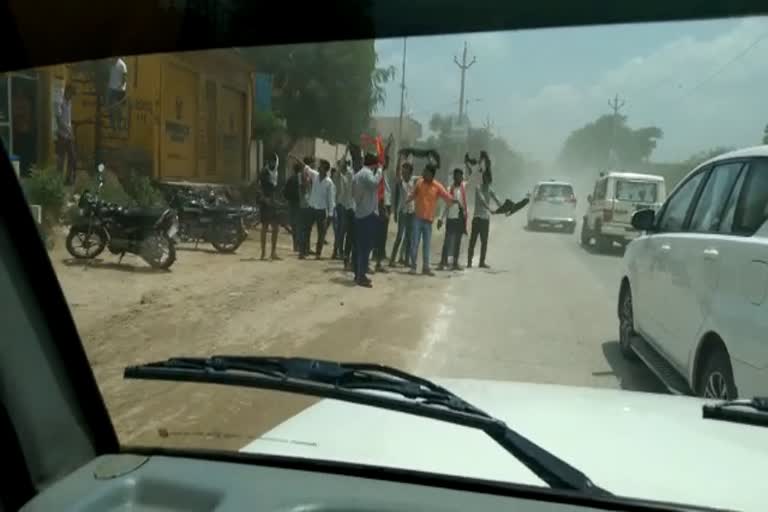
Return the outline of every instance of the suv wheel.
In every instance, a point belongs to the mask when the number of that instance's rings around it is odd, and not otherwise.
[[[718,345],[706,355],[699,373],[696,391],[697,395],[706,398],[729,400],[737,398],[737,393],[729,357],[727,352],[722,346]]]
[[[619,344],[622,356],[627,360],[636,361],[637,357],[631,347],[631,339],[636,336],[634,325],[632,295],[629,286],[625,286],[622,290],[619,301]]]

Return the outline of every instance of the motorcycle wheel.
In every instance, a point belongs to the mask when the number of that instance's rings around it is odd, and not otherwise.
[[[106,246],[107,238],[103,230],[99,228],[95,228],[91,230],[71,227],[66,240],[66,249],[75,259],[91,259],[95,258],[102,253]]]
[[[147,237],[142,243],[141,256],[148,264],[154,268],[164,270],[170,268],[175,261],[176,257],[175,243],[164,233],[154,233]]]
[[[217,231],[215,239],[211,240],[211,243],[218,252],[225,253],[232,253],[236,251],[245,239],[244,233],[241,228],[237,226],[227,226]]]

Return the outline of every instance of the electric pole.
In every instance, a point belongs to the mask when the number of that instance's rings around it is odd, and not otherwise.
[[[460,95],[459,104],[459,116],[458,120],[460,124],[464,117],[464,108],[465,104],[464,100],[465,90],[465,83],[466,71],[476,62],[476,58],[473,56],[470,62],[467,62],[467,43],[465,40],[463,49],[463,53],[461,63],[455,55],[454,57],[454,61],[461,71]]]
[[[407,43],[407,38],[403,38],[403,50],[402,61],[401,82],[400,86],[401,90],[400,107],[397,138],[396,143],[394,160],[396,164],[395,174],[398,176],[400,171],[399,166],[399,153],[402,142],[402,138],[403,122],[405,106],[405,92],[406,88],[405,83],[406,61]]]
[[[608,104],[613,112],[611,127],[611,138],[608,156],[609,166],[615,166],[618,160],[616,153],[616,133],[618,122],[620,109],[625,105],[625,101],[619,98],[618,94],[616,94],[613,99],[609,99]]]

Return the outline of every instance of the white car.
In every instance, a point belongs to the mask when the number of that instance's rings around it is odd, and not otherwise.
[[[577,200],[572,185],[562,181],[549,180],[540,182],[536,184],[531,195],[527,213],[527,227],[532,230],[542,227],[559,227],[571,233],[575,232],[576,218],[576,208]]]
[[[583,246],[588,246],[593,238],[598,250],[602,252],[609,250],[615,242],[624,246],[640,234],[631,226],[631,217],[634,212],[643,209],[658,210],[665,198],[665,183],[663,177],[654,175],[620,172],[610,172],[597,179],[593,193],[588,196],[588,209],[582,220],[580,239]]]
[[[628,357],[636,355],[652,369],[672,391],[716,398],[752,397],[768,394],[768,222],[768,146],[758,146],[721,155],[698,166],[678,185],[658,213],[648,210],[634,213],[633,226],[646,232],[629,245],[625,254],[618,306],[621,350]]]
[[[705,400],[623,390],[466,379],[439,379],[438,383],[532,438],[576,466],[603,488],[619,496],[754,512],[765,511],[765,497],[761,493],[732,491],[735,481],[743,489],[762,489],[765,481],[764,469],[768,455],[768,428],[702,417]],[[389,411],[326,399],[312,405],[241,448],[246,454],[340,461],[363,466],[373,464],[397,470],[403,468],[434,474],[456,475],[488,481],[520,483],[533,486],[543,485],[539,478],[489,438],[474,430]],[[707,458],[728,469],[728,478],[701,461],[703,449]],[[621,506],[611,510],[630,510]],[[558,510],[551,505],[543,510]]]

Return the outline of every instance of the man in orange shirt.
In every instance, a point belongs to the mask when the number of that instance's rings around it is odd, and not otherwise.
[[[430,268],[430,247],[433,222],[438,198],[442,198],[447,204],[454,204],[455,198],[434,178],[437,168],[432,164],[428,164],[424,169],[422,176],[415,185],[408,199],[415,202],[415,210],[411,249],[411,273],[415,274],[417,270],[417,260],[419,241],[423,239],[423,261],[422,274],[431,276],[435,275]]]

